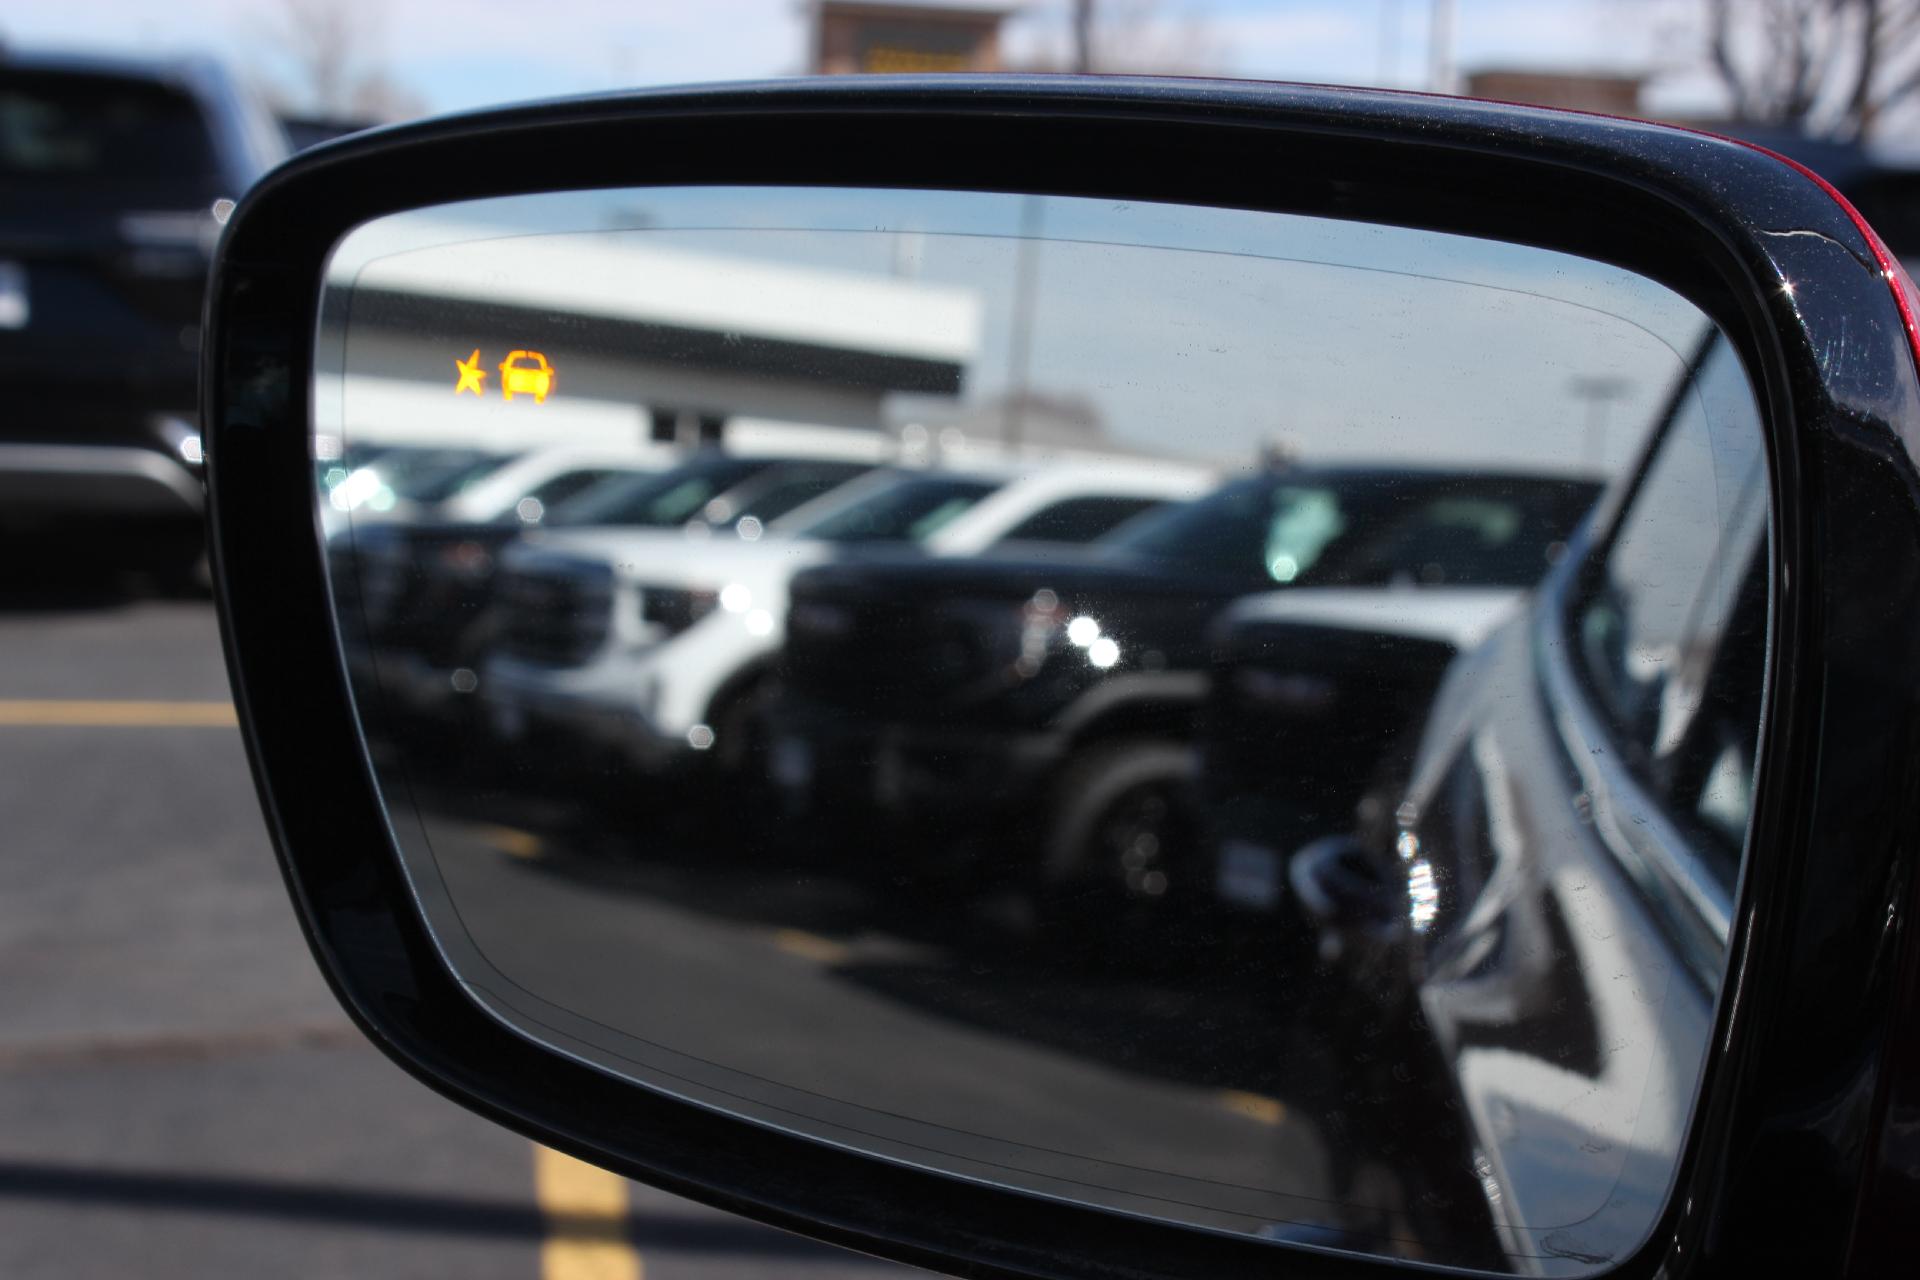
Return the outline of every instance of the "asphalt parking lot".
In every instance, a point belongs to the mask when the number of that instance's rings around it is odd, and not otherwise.
[[[0,598],[0,968],[8,977],[0,1012],[0,1274],[8,1277],[239,1276],[687,1277],[881,1275],[891,1268],[655,1193],[557,1156],[461,1111],[390,1065],[349,1027],[308,959],[273,864],[229,706],[212,609],[206,602],[145,600],[110,586],[90,592],[10,591]]]

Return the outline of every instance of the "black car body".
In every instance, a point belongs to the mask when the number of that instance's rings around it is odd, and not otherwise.
[[[226,208],[286,151],[273,118],[215,65],[200,62],[144,63],[0,53],[0,376],[9,402],[0,433],[0,523],[21,530],[59,525],[64,545],[97,542],[124,563],[143,561],[174,569],[197,558],[202,503],[200,430],[195,388],[203,291],[218,227],[215,205]]]
[[[1920,166],[1853,141],[1816,137],[1785,126],[1749,126],[1735,122],[1724,131],[1786,157],[1814,171],[1840,191],[1876,231],[1891,251],[1911,270],[1920,260]]]
[[[1312,973],[1292,972],[1290,990],[1312,1025],[1355,1064],[1360,1089],[1392,1089],[1391,1071],[1450,1082],[1452,1093],[1419,1102],[1452,1118],[1415,1145],[1385,1130],[1354,1134],[1354,1151],[1417,1153],[1421,1170],[1471,1170],[1466,1186],[1485,1202],[1486,1249],[1508,1257],[1538,1255],[1536,1270],[1552,1273],[1552,1255],[1605,1257],[1622,1246],[1614,1224],[1665,1194],[1666,1179],[1624,1135],[1685,1131],[1732,923],[1741,849],[1751,817],[1768,609],[1766,473],[1758,441],[1675,412],[1528,604],[1448,668],[1409,768],[1382,781],[1346,834],[1315,840],[1293,855],[1287,879],[1318,953]],[[1688,390],[1737,373],[1737,357],[1721,341],[1701,355]],[[1570,1147],[1606,1156],[1576,1168],[1551,1154]],[[1716,536],[1687,539],[1708,507]],[[1526,1236],[1505,1230],[1509,1219],[1533,1224]]]
[[[775,715],[773,770],[790,807],[821,816],[867,807],[886,823],[914,828],[923,847],[946,864],[889,869],[904,879],[948,872],[1038,872],[1041,884],[1070,885],[1100,874],[1097,829],[1145,788],[1143,820],[1171,822],[1152,865],[1128,866],[1120,875],[1131,895],[1161,898],[1195,838],[1186,753],[1208,685],[1209,625],[1235,598],[1280,587],[1517,586],[1531,582],[1590,505],[1598,486],[1585,479],[1364,467],[1289,467],[1248,476],[1195,503],[1164,511],[1122,530],[1086,555],[1007,556],[933,563],[883,558],[818,567],[796,577],[790,605],[784,700]],[[1019,829],[1014,814],[1045,814],[1043,830]],[[1476,523],[1486,510],[1502,515],[1491,525]]]

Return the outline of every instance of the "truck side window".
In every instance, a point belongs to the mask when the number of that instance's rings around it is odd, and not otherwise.
[[[527,496],[538,500],[542,505],[550,507],[566,501],[596,484],[622,472],[611,468],[588,468],[564,472],[535,487]]]
[[[1153,497],[1091,496],[1058,501],[1030,515],[1002,537],[1004,541],[1025,541],[1074,544],[1092,542],[1135,516],[1161,505],[1161,500]]]

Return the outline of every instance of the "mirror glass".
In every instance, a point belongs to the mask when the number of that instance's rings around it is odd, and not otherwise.
[[[1527,246],[1385,225],[1243,210],[955,191],[655,188],[518,197],[414,211],[360,226],[335,248],[317,333],[313,458],[344,664],[406,869],[446,957],[494,1017],[604,1070],[754,1122],[957,1176],[1210,1230],[1494,1271],[1588,1274],[1634,1250],[1663,1208],[1698,1096],[1752,808],[1769,610],[1768,488],[1757,399],[1731,342],[1684,296],[1618,267]]]

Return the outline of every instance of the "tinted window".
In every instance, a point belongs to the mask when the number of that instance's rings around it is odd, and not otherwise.
[[[1751,810],[1764,676],[1766,605],[1766,559],[1755,550],[1735,591],[1712,599],[1703,610],[1689,650],[1698,670],[1683,669],[1682,677],[1695,682],[1698,690],[1679,714],[1670,717],[1665,738],[1656,743],[1656,784],[1674,808],[1691,816],[1716,855],[1713,862],[1725,884],[1733,884]]]
[[[566,472],[551,478],[542,484],[535,486],[527,495],[548,506],[560,504],[581,493],[603,480],[624,473],[609,469],[592,468]]]
[[[825,494],[871,469],[867,464],[844,462],[788,463],[768,471],[734,492],[721,494],[708,502],[701,511],[701,519],[715,527],[730,527],[749,519],[765,523]]]
[[[531,488],[511,507],[497,518],[502,524],[541,523],[547,509],[564,503],[610,477],[631,473],[605,468],[587,468],[560,473]]]
[[[396,496],[416,502],[432,504],[451,498],[509,461],[509,455],[481,451],[454,449],[402,449],[382,453],[370,467]]]
[[[1361,586],[1403,581],[1435,586],[1529,586],[1546,572],[1552,554],[1597,496],[1597,486],[1582,482],[1494,481],[1447,488],[1403,501],[1376,526],[1360,528],[1329,560],[1318,579]]]
[[[1298,482],[1257,479],[1234,484],[1203,501],[1174,508],[1117,533],[1107,544],[1143,554],[1256,576],[1275,584],[1370,586],[1403,581],[1434,585],[1529,586],[1544,574],[1551,548],[1575,526],[1598,492],[1595,483],[1483,476],[1441,476],[1383,471],[1335,475],[1315,484],[1303,473]]]
[[[1729,878],[1745,829],[1763,680],[1766,498],[1764,463],[1742,372],[1730,348],[1722,342],[1710,352],[1615,529],[1606,556],[1575,617],[1583,669],[1629,764],[1676,814],[1690,814],[1719,836]]]
[[[747,459],[719,455],[703,458],[658,475],[641,475],[595,488],[548,512],[546,523],[551,526],[604,524],[651,527],[678,525],[695,516],[707,502],[774,464],[772,459]]]
[[[1028,541],[1076,544],[1094,541],[1117,528],[1128,520],[1161,505],[1160,499],[1144,497],[1102,496],[1067,499],[1053,504],[1031,515],[1002,537],[1006,541]]]
[[[995,490],[995,482],[969,478],[941,476],[903,480],[855,504],[830,514],[800,531],[805,536],[836,542],[856,542],[924,539]]]
[[[180,92],[148,82],[90,75],[0,75],[0,177],[155,179],[195,178],[212,174],[215,166],[206,126],[193,100]]]
[[[1204,567],[1209,571],[1258,580],[1270,577],[1267,553],[1273,528],[1290,518],[1289,513],[1317,501],[1312,492],[1292,486],[1280,486],[1267,476],[1237,482],[1196,503],[1166,508],[1116,533],[1106,545],[1119,551]]]

